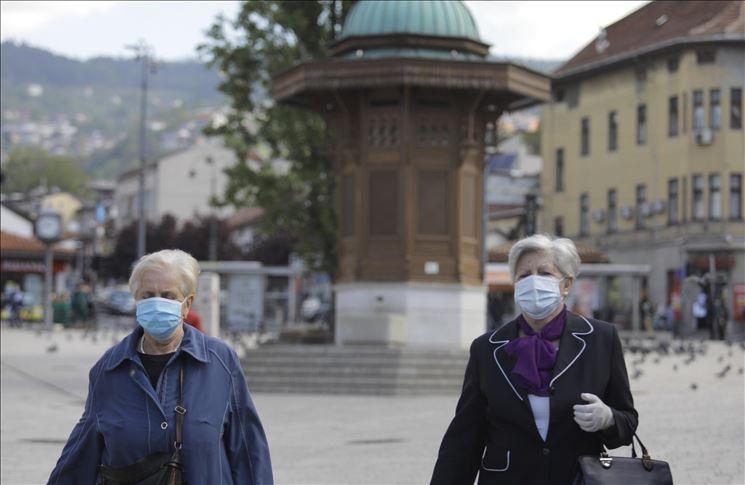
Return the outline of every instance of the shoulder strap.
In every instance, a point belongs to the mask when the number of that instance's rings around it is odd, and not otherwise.
[[[183,405],[184,403],[183,397],[184,393],[184,374],[185,362],[182,361],[180,368],[179,383],[179,395],[177,405],[174,409],[176,413],[176,440],[174,444],[176,449],[180,449],[182,444],[182,432],[184,417],[186,410]]]

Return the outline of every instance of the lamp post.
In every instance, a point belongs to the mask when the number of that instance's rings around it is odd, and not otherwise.
[[[50,329],[52,325],[52,304],[51,299],[52,287],[53,257],[52,244],[60,238],[62,231],[62,221],[60,215],[56,212],[45,210],[38,215],[34,226],[36,237],[45,244],[45,272],[43,298],[44,302],[44,323],[46,328]]]
[[[139,152],[140,164],[138,178],[138,222],[137,255],[138,259],[144,255],[146,250],[146,222],[145,199],[145,178],[147,146],[146,131],[147,107],[148,74],[156,72],[156,64],[152,61],[153,53],[152,49],[144,40],[140,40],[137,44],[125,46],[128,49],[134,51],[136,60],[140,62],[141,66],[141,86],[139,140]]]

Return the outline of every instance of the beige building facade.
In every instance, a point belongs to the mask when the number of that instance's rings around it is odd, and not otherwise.
[[[542,117],[544,167],[541,176],[542,206],[539,218],[542,231],[564,235],[604,251],[613,263],[652,264],[647,291],[653,303],[670,303],[680,315],[686,303],[680,301],[681,286],[687,277],[704,275],[714,263],[721,284],[716,297],[723,297],[731,317],[742,318],[732,287],[745,282],[745,224],[743,220],[743,178],[745,171],[745,138],[743,128],[743,86],[745,82],[745,15],[743,2],[652,2],[609,27],[555,73],[552,102],[544,106]]]

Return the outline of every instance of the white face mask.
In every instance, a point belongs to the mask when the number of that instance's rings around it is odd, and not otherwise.
[[[560,283],[563,279],[559,279],[555,277],[547,276],[531,275],[518,281],[515,286],[514,298],[516,305],[520,308],[522,312],[534,319],[539,320],[544,319],[552,313],[562,301]]]

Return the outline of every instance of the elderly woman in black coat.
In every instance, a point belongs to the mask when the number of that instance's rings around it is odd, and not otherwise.
[[[521,485],[562,485],[571,483],[578,470],[578,456],[589,454],[599,455],[602,445],[612,449],[630,443],[638,423],[638,415],[634,407],[618,332],[614,325],[568,312],[564,302],[579,271],[580,261],[574,243],[568,239],[536,235],[518,241],[510,251],[508,261],[515,289],[515,302],[521,313],[517,318],[495,331],[482,335],[472,343],[462,391],[454,417],[442,441],[431,484],[472,485],[478,472],[478,484]]]

